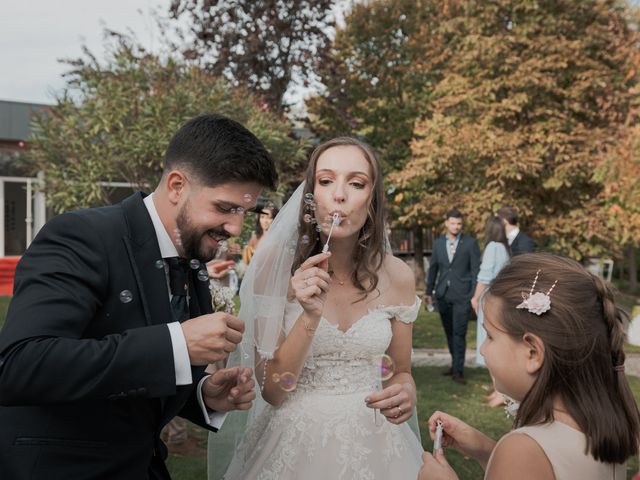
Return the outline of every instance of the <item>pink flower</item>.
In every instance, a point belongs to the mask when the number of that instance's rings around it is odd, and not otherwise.
[[[531,313],[538,315],[540,315],[550,310],[551,305],[550,296],[542,292],[538,292],[532,295],[531,295],[515,308],[521,309],[525,308]]]

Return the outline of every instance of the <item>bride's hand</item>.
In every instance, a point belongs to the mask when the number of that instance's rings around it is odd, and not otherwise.
[[[291,284],[295,297],[308,315],[319,320],[323,310],[329,286],[331,280],[328,271],[328,259],[332,253],[328,252],[315,255],[307,259],[295,272],[291,280]]]
[[[371,394],[365,399],[367,407],[375,409],[379,409],[389,422],[397,425],[406,421],[412,416],[414,408],[416,404],[416,394],[414,386],[410,383],[401,383],[393,384],[380,391],[375,392]]]

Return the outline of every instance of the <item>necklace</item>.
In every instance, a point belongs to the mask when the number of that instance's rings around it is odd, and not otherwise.
[[[339,285],[342,286],[344,286],[346,279],[342,280],[337,276],[333,270],[329,270],[328,272],[331,277],[336,279],[337,280]],[[347,278],[349,278],[348,276]]]

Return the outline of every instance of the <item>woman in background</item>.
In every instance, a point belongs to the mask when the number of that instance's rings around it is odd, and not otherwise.
[[[485,227],[485,246],[481,264],[477,279],[477,284],[475,293],[471,301],[472,306],[477,315],[477,332],[476,363],[485,366],[484,358],[480,352],[480,347],[486,337],[486,331],[483,326],[483,310],[479,306],[482,295],[486,288],[491,283],[498,273],[509,260],[510,256],[510,250],[504,226],[500,218],[494,215],[487,220]],[[487,398],[488,406],[497,407],[503,403],[503,396],[498,392],[494,390]]]

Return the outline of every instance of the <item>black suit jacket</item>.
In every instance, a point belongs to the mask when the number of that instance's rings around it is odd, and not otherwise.
[[[16,271],[14,292],[4,328],[0,333],[0,478],[15,480],[29,479],[68,480],[105,478],[120,479],[169,478],[164,462],[166,448],[159,438],[160,429],[177,413],[207,428],[196,399],[195,387],[204,374],[204,367],[192,367],[193,385],[177,387],[171,340],[166,324],[173,321],[164,269],[156,266],[161,257],[153,225],[143,202],[144,194],[136,193],[117,205],[68,213],[55,217],[43,227],[21,260]],[[197,270],[193,270],[191,300],[192,316],[212,312],[208,282],[197,281]]]
[[[536,245],[534,241],[527,235],[520,230],[518,234],[515,238],[510,246],[512,256],[514,256],[525,253],[531,253],[535,251]]]
[[[445,299],[454,303],[470,301],[475,291],[480,264],[480,250],[477,242],[474,238],[461,233],[456,252],[450,264],[446,248],[446,237],[439,237],[434,244],[427,279],[427,294],[431,295],[435,291],[435,296],[440,299]]]

